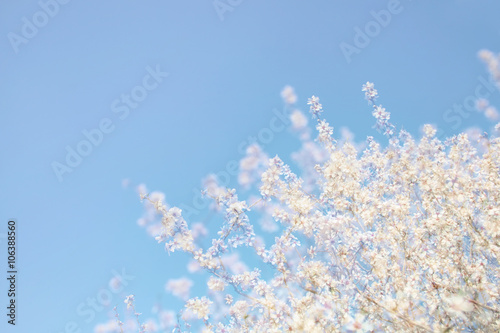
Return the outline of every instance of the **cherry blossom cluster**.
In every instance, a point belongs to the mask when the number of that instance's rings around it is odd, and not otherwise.
[[[186,278],[169,279],[165,290],[184,302],[185,306],[174,316],[173,312],[157,311],[158,318],[141,325],[135,309],[136,325],[129,331],[162,332],[168,328],[176,332],[460,332],[499,332],[500,323],[500,138],[493,134],[474,141],[465,132],[440,142],[432,125],[425,125],[420,140],[403,130],[396,134],[395,126],[389,122],[390,113],[375,103],[379,93],[369,81],[362,88],[366,98],[372,105],[377,128],[383,129],[390,142],[385,146],[369,136],[363,146],[346,139],[336,142],[333,129],[321,116],[324,109],[315,95],[308,100],[318,134],[314,141],[308,133],[306,116],[294,106],[297,100],[292,87],[286,87],[282,93],[286,107],[290,107],[291,130],[298,133],[303,147],[291,156],[298,166],[288,165],[280,156],[268,157],[258,145],[250,147],[240,166],[240,184],[248,190],[246,200],[241,200],[235,190],[219,186],[216,177],[208,177],[203,195],[211,204],[221,228],[213,238],[205,224],[184,220],[181,209],[165,205],[163,193],[155,192],[148,194],[144,186],[139,188],[146,212],[139,222],[169,252],[182,251],[192,257],[186,268],[191,272],[206,272],[207,295],[190,296],[194,281]],[[129,332],[118,316],[109,330],[99,332]],[[131,294],[125,301],[128,307],[133,307],[134,298]],[[489,65],[491,70],[499,70],[494,63]],[[493,61],[487,53],[483,58]]]
[[[373,106],[373,110],[372,115],[375,117],[376,121],[375,127],[379,132],[383,132],[383,134],[390,138],[390,144],[395,144],[398,140],[392,136],[394,136],[395,126],[389,122],[390,117],[390,113],[386,111],[387,110],[381,106],[383,105],[376,105],[375,101],[378,97],[378,92],[374,87],[374,83],[368,82],[363,85],[362,89],[365,93],[365,99]]]

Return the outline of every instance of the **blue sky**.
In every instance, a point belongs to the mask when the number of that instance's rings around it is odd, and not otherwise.
[[[95,318],[79,315],[77,308],[105,288],[116,270],[134,276],[122,294],[135,293],[139,310],[147,315],[160,296],[164,306],[180,304],[164,292],[165,281],[185,275],[185,256],[169,256],[135,223],[143,211],[135,191],[121,188],[124,178],[164,192],[168,203],[175,205],[192,202],[193,192],[207,173],[224,170],[227,162],[242,158],[237,146],[269,124],[274,109],[282,109],[280,92],[285,85],[293,86],[299,98],[298,105],[305,111],[307,98],[314,94],[321,98],[327,120],[337,129],[347,125],[360,141],[368,135],[378,136],[360,86],[367,81],[373,81],[381,96],[379,100],[392,114],[393,123],[416,135],[424,123],[436,124],[448,136],[475,125],[488,130],[493,125],[477,112],[449,121],[442,116],[457,103],[462,104],[488,74],[476,55],[480,48],[500,52],[500,3],[479,0],[433,1],[298,1],[244,1],[219,16],[212,1],[68,1],[64,4],[48,0],[19,2],[5,1],[0,2],[0,138],[0,217],[2,234],[10,217],[18,220],[18,332],[65,332],[66,324],[73,321],[82,332],[91,332],[96,324],[106,320],[110,307],[95,312]],[[75,150],[85,137],[83,133],[100,127],[108,130],[99,144],[60,180],[53,169],[54,161],[64,165],[68,147]],[[355,47],[356,26],[363,31],[375,20],[372,11],[386,10],[397,7],[386,26],[373,33],[368,43],[347,59],[340,46],[343,42]],[[268,153],[285,155],[299,147],[299,141],[285,130],[264,147]],[[142,100],[125,112],[122,96],[133,93]],[[500,105],[498,90],[489,97],[494,105]],[[5,272],[6,253],[1,249],[0,265]],[[113,294],[112,303],[122,303],[122,295]],[[43,13],[41,2],[51,12],[52,16]],[[38,21],[37,32],[28,28]],[[1,304],[8,301],[2,289]],[[8,327],[3,318],[0,329]],[[149,72],[156,71],[157,81]]]

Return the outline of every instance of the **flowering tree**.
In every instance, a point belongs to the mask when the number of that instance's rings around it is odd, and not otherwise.
[[[96,332],[163,331],[169,327],[176,332],[330,332],[343,331],[366,332],[449,332],[462,331],[497,332],[500,328],[500,138],[486,134],[473,138],[464,133],[452,137],[443,142],[436,138],[436,129],[430,125],[424,125],[422,138],[418,141],[402,129],[399,133],[390,121],[390,113],[377,103],[378,92],[369,81],[362,88],[376,118],[376,128],[389,139],[385,147],[369,136],[365,145],[357,145],[346,138],[336,141],[333,137],[333,129],[322,117],[323,109],[318,97],[313,96],[307,101],[318,133],[317,139],[312,139],[306,116],[294,106],[297,99],[291,87],[286,87],[281,94],[290,113],[291,126],[302,142],[302,149],[292,156],[302,170],[301,177],[277,156],[269,159],[258,145],[250,146],[240,164],[239,184],[259,194],[241,200],[234,189],[221,187],[214,176],[206,178],[204,196],[212,202],[211,209],[219,214],[222,226],[209,245],[203,245],[210,232],[202,223],[189,225],[179,208],[166,206],[162,192],[148,193],[144,186],[139,188],[146,212],[140,222],[168,252],[185,251],[193,258],[188,267],[192,272],[203,269],[210,272],[207,296],[189,298],[190,279],[174,279],[167,282],[166,290],[185,301],[185,308],[178,313],[159,311],[157,320],[141,325],[138,313],[135,324],[125,325],[119,319],[96,327]],[[500,57],[483,50],[479,55],[487,64],[492,77],[500,87]],[[252,269],[237,256],[240,252],[258,259],[266,265],[264,269]],[[490,119],[499,112],[482,99],[477,106]],[[276,234],[274,238],[257,235],[256,228]],[[133,295],[124,301],[133,308]]]

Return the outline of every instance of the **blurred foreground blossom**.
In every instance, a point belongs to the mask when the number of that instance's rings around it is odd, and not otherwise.
[[[193,281],[187,278],[182,278],[178,279],[169,279],[165,287],[166,291],[171,293],[175,296],[181,298],[179,299],[187,300],[189,297],[190,290],[193,285]]]
[[[292,105],[296,103],[297,99],[297,97],[294,91],[293,87],[289,86],[285,86],[281,93],[281,96],[286,104]]]

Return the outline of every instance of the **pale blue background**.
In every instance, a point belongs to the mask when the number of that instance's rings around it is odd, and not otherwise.
[[[380,101],[392,114],[394,123],[416,135],[423,123],[436,123],[450,135],[469,126],[492,127],[480,113],[473,113],[456,131],[443,121],[444,111],[473,93],[479,76],[486,76],[485,66],[477,59],[477,51],[483,48],[500,51],[500,3],[492,1],[400,1],[404,9],[348,65],[339,48],[341,42],[353,43],[355,25],[362,27],[372,19],[369,11],[386,9],[388,1],[335,1],[263,0],[245,1],[220,20],[210,0],[196,1],[70,1],[16,54],[7,39],[8,32],[20,33],[23,16],[30,17],[41,9],[36,1],[4,1],[0,1],[0,219],[3,233],[8,218],[17,217],[20,231],[19,241],[20,289],[17,332],[63,332],[65,323],[75,320],[84,332],[91,332],[95,324],[107,319],[107,308],[89,323],[76,313],[77,305],[107,286],[113,270],[125,269],[136,278],[126,287],[126,292],[136,294],[138,310],[148,315],[160,294],[165,305],[180,306],[163,289],[167,279],[184,275],[184,256],[169,256],[135,224],[143,210],[133,190],[122,190],[121,179],[129,178],[136,183],[145,182],[151,190],[163,190],[171,204],[190,203],[193,189],[207,173],[223,170],[228,161],[241,158],[236,145],[269,124],[273,109],[283,107],[279,92],[287,84],[294,86],[299,97],[299,104],[305,111],[307,96],[320,95],[327,119],[336,129],[346,125],[361,139],[377,133],[371,128],[374,122],[360,86],[368,80],[375,82],[381,96]],[[67,145],[74,147],[83,137],[80,131],[97,127],[102,118],[112,118],[116,129],[60,184],[50,167],[53,161],[63,162]],[[123,122],[110,110],[111,102],[140,83],[148,67],[158,65],[171,74]],[[299,142],[285,130],[264,148],[272,155],[298,148]],[[6,283],[0,283],[0,309],[4,309]],[[0,255],[1,270],[5,271],[5,252],[3,243]],[[6,328],[4,310],[0,310],[0,330]],[[491,100],[498,106],[500,100],[496,91]],[[122,303],[122,298],[115,296],[113,303]]]

